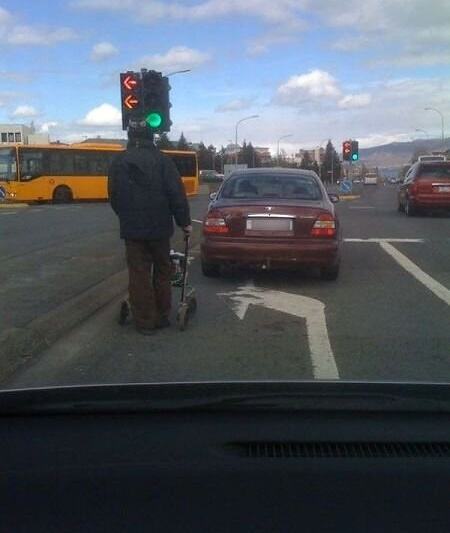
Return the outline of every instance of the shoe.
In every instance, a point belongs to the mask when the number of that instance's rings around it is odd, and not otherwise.
[[[151,336],[155,334],[156,333],[155,329],[145,328],[136,328],[138,333],[139,333],[146,336]]]
[[[164,317],[163,319],[162,317],[156,326],[157,329],[162,329],[170,327],[170,322],[168,318]]]

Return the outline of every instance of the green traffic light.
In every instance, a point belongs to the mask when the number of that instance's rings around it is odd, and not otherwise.
[[[358,160],[358,154],[354,153],[353,155],[352,153],[352,160],[354,161]]]
[[[158,128],[162,123],[162,117],[159,113],[155,112],[152,112],[146,116],[146,123],[152,128]]]

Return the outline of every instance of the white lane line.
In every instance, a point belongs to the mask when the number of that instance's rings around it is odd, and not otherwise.
[[[424,241],[423,239],[419,239],[397,238],[369,238],[365,239],[359,238],[345,238],[343,242],[356,242],[373,243],[392,242],[397,243],[395,242],[402,243],[423,243]]]
[[[450,290],[449,290],[426,273],[402,253],[399,251],[387,241],[382,241],[378,244],[392,257],[408,272],[424,285],[439,298],[445,302],[446,304],[450,306]]]
[[[373,206],[349,206],[349,209],[356,209],[360,210],[367,209],[375,209],[375,207]]]
[[[314,379],[339,379],[339,373],[329,339],[326,321],[324,303],[316,299],[296,294],[258,288],[250,283],[228,293],[219,293],[219,296],[227,296],[232,302],[232,307],[239,319],[243,320],[248,309],[249,305],[258,305],[305,319]]]
[[[193,220],[191,221],[199,224],[203,224],[203,221],[195,219],[191,219]]]
[[[0,212],[0,216],[4,216],[17,214],[17,212],[2,212],[1,214]]]

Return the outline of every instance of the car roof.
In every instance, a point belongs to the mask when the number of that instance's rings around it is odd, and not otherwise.
[[[245,176],[258,175],[271,175],[275,174],[278,176],[308,176],[313,177],[318,179],[317,174],[313,171],[301,169],[292,169],[273,167],[261,167],[263,168],[242,169],[238,169],[232,172],[229,177]]]

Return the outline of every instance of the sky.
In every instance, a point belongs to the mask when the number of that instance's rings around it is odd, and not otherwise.
[[[121,126],[119,73],[126,70],[153,69],[167,74],[177,70],[192,69],[189,73],[171,76],[172,130],[168,136],[175,141],[183,131],[189,141],[224,146],[234,139],[236,121],[251,115],[259,115],[256,119],[245,121],[239,126],[239,140],[273,148],[283,135],[282,146],[288,153],[321,145],[330,137],[337,147],[347,138],[358,139],[363,147],[441,134],[441,119],[436,111],[425,111],[426,107],[438,108],[450,126],[450,2],[446,0],[374,0],[337,2],[333,0],[150,0],[15,0],[0,2],[0,32],[2,39],[0,70],[0,122],[35,123],[38,130],[49,132],[50,138],[74,142],[87,137],[124,137]]]

